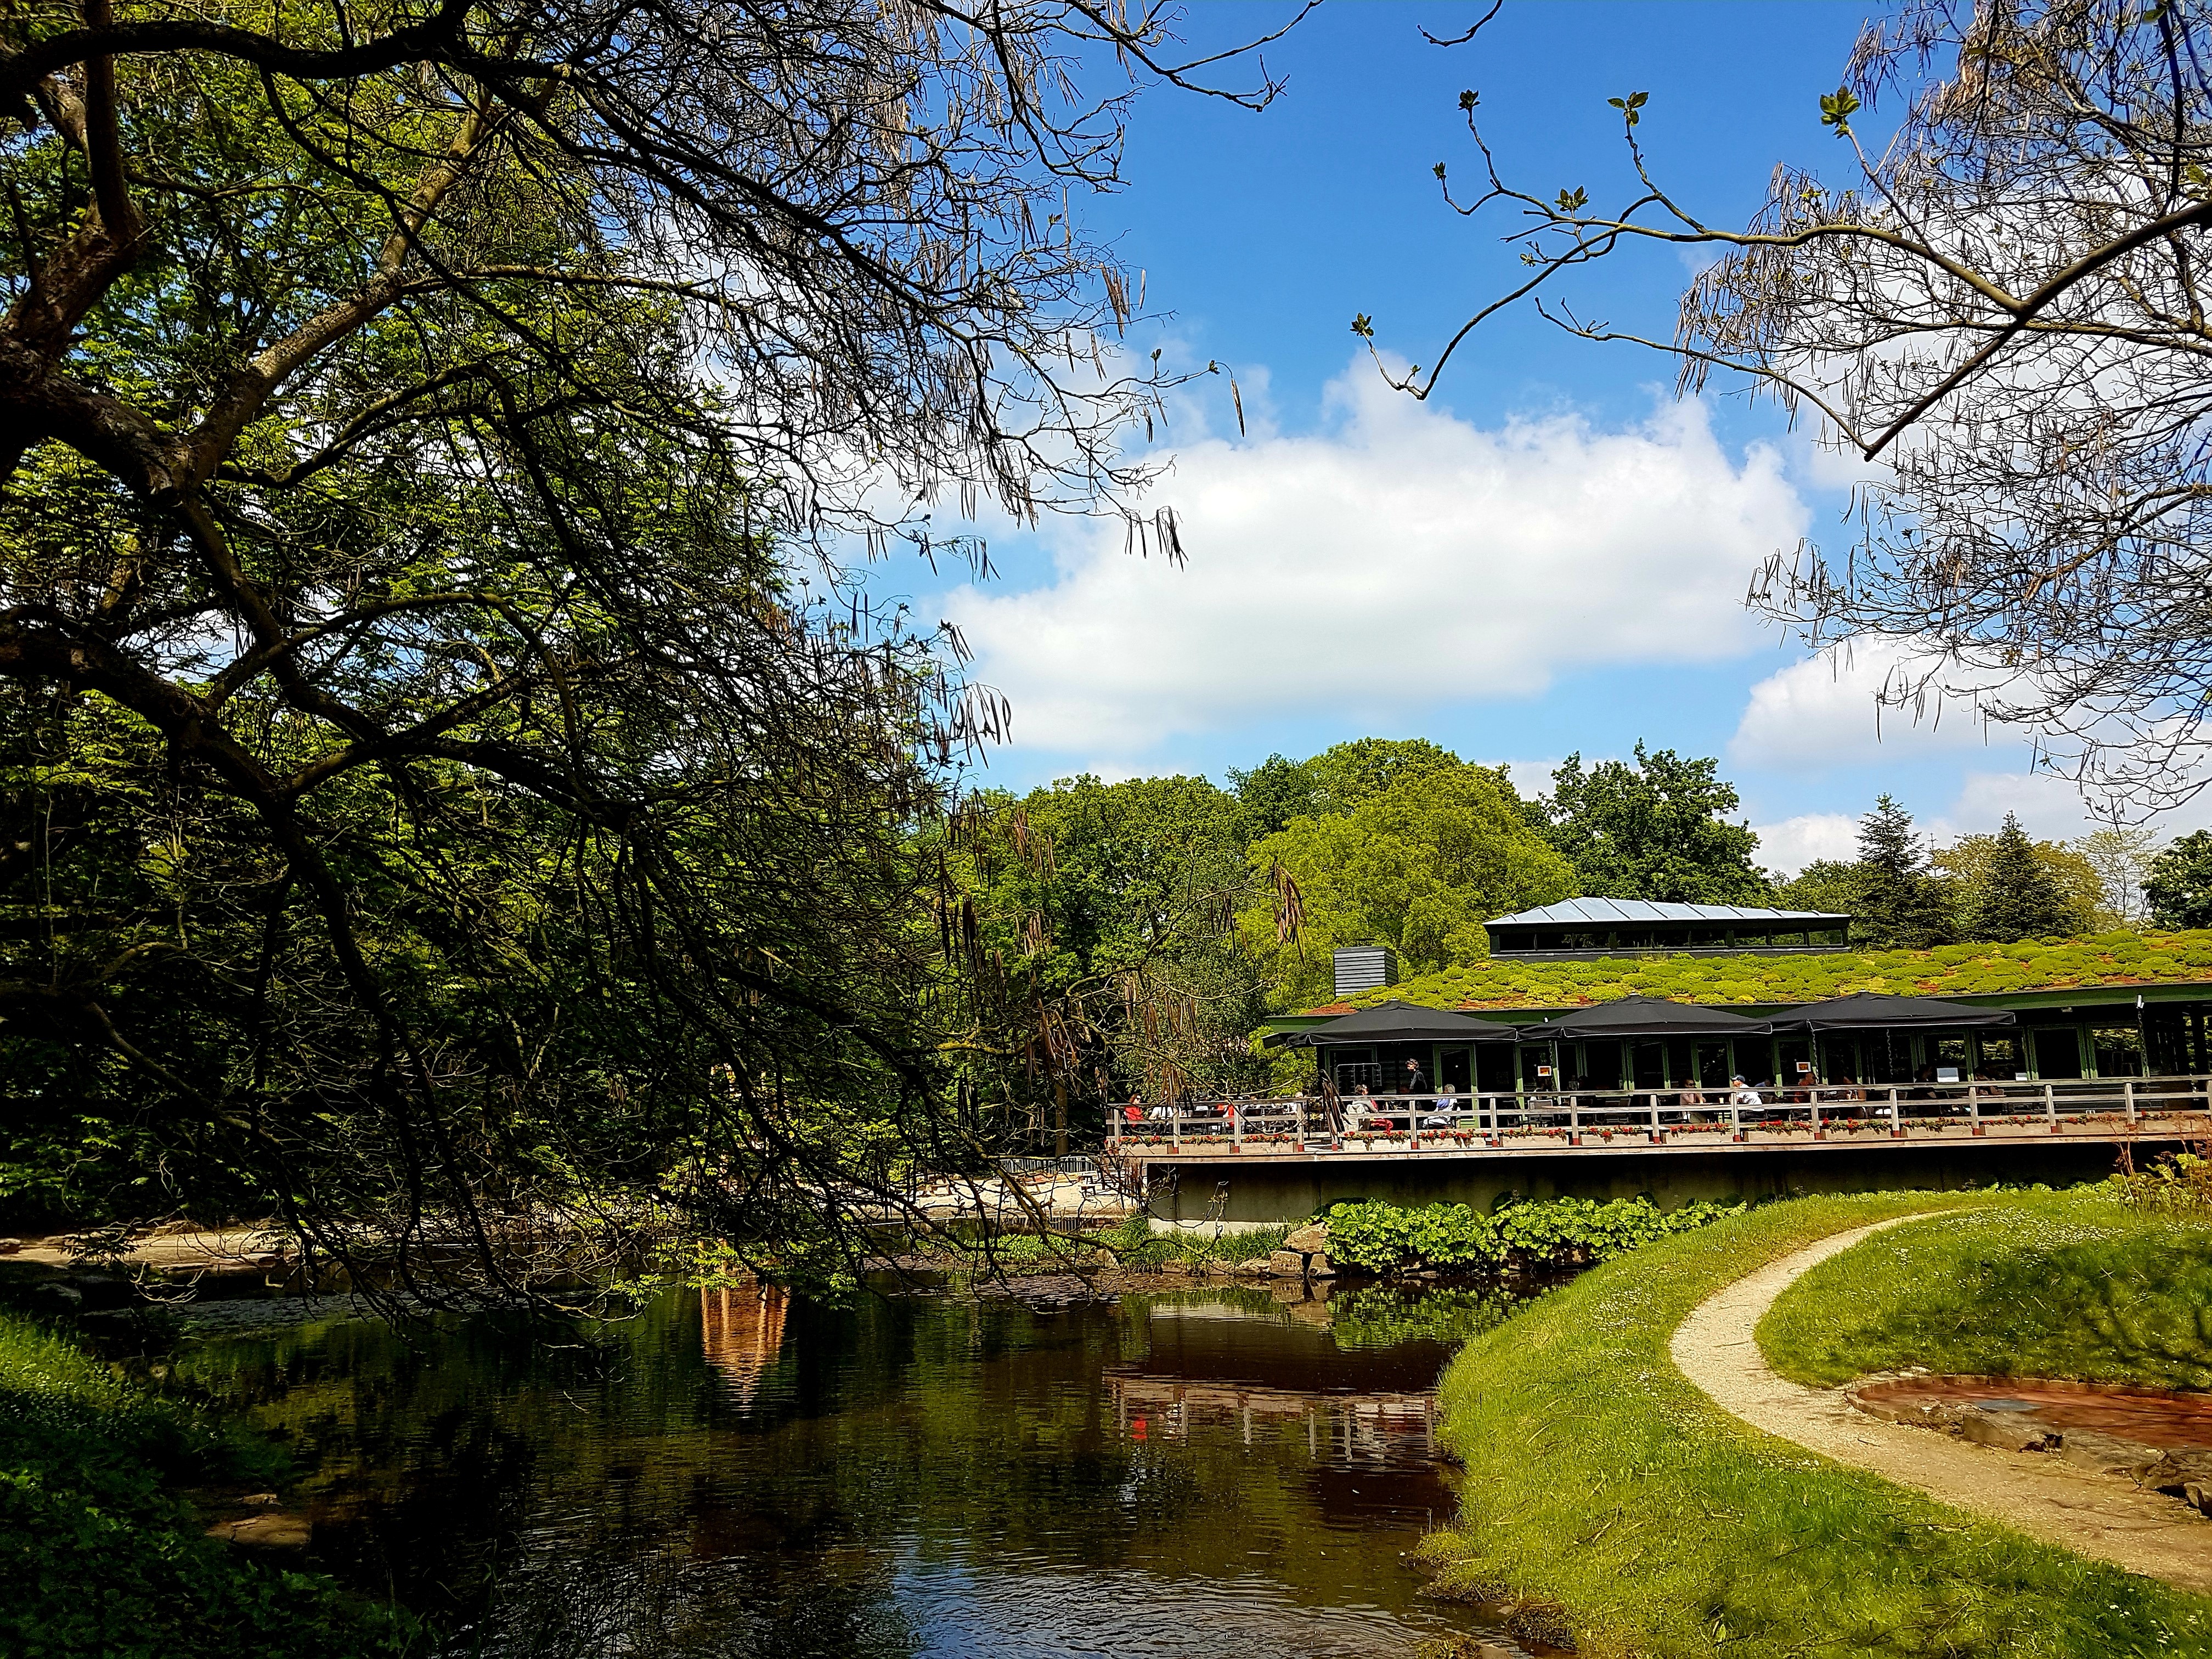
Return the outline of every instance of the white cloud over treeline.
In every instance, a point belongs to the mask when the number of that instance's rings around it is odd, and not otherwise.
[[[1759,447],[1735,459],[1715,441],[1697,404],[1669,405],[1635,428],[1606,433],[1571,415],[1482,428],[1388,391],[1364,363],[1330,388],[1331,430],[1320,435],[1202,440],[1182,450],[1155,496],[1178,512],[1188,566],[1130,556],[1118,526],[1079,524],[1060,532],[1053,580],[1024,592],[961,591],[951,612],[979,653],[979,676],[1011,696],[1018,744],[1102,763],[1131,759],[1171,738],[1322,713],[1395,727],[1445,704],[1537,695],[1560,672],[1589,666],[1705,662],[1742,654],[1759,635],[1741,602],[1750,574],[1773,550],[1796,543],[1808,515],[1776,453]]]

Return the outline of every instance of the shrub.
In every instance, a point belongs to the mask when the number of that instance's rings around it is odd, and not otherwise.
[[[1338,1263],[1382,1273],[1423,1269],[1536,1268],[1584,1265],[1609,1259],[1656,1238],[1701,1227],[1745,1208],[1700,1201],[1664,1212],[1646,1197],[1603,1202],[1572,1198],[1512,1204],[1487,1217],[1466,1205],[1435,1205],[1407,1209],[1373,1201],[1335,1205],[1328,1213],[1331,1256]]]

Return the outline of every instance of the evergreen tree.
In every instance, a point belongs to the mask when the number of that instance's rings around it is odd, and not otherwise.
[[[1932,873],[1910,813],[1886,793],[1861,821],[1856,886],[1858,899],[1851,929],[1852,942],[1880,948],[1925,948],[1954,939],[1956,926],[1949,883]]]
[[[2159,927],[2169,928],[2212,927],[2212,831],[2199,830],[2177,839],[2152,860],[2142,890],[2152,921]]]
[[[1994,838],[1980,877],[1967,888],[1960,910],[1965,935],[1978,941],[2008,942],[2052,934],[2065,935],[2078,931],[2078,912],[2013,814],[2008,812]]]

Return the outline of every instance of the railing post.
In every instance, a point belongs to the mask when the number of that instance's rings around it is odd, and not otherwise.
[[[1306,1150],[1307,1133],[1306,1100],[1303,1095],[1294,1099],[1294,1116],[1297,1151]]]
[[[1179,1103],[1171,1109],[1170,1116],[1171,1150],[1180,1152],[1180,1134],[1182,1121],[1182,1108]]]
[[[1732,1140],[1740,1143],[1744,1139],[1740,1104],[1731,1093],[1729,1107]]]
[[[1808,1086],[1807,1097],[1810,1115],[1810,1127],[1812,1138],[1818,1142],[1822,1137],[1817,1088]]]
[[[1900,1105],[1897,1086],[1893,1085],[1889,1086],[1889,1113],[1892,1122],[1892,1138],[1903,1138],[1905,1133],[1902,1125]]]
[[[1978,1091],[1970,1083],[1968,1086],[1968,1098],[1971,1136],[1978,1137],[1985,1134],[1979,1110]]]
[[[1660,1095],[1655,1091],[1649,1097],[1651,1139],[1654,1145],[1659,1144],[1662,1139],[1662,1132],[1660,1118]]]
[[[1569,1096],[1570,1146],[1580,1145],[1581,1129],[1579,1120],[1579,1096]]]
[[[2127,1124],[2132,1131],[2137,1122],[2137,1111],[2135,1097],[2135,1082],[2133,1079],[2124,1079],[2124,1100]]]
[[[2060,1133],[2056,1109],[2055,1091],[2053,1084],[2048,1080],[2045,1080],[2042,1086],[2046,1117],[2051,1133]]]
[[[1240,1101],[1231,1103],[1231,1140],[1233,1148],[1241,1152],[1243,1131],[1243,1103]]]

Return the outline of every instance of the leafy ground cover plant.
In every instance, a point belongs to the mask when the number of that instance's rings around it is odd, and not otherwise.
[[[245,1652],[275,1659],[330,1659],[408,1651],[409,1625],[341,1594],[328,1580],[241,1559],[204,1534],[204,1524],[173,1489],[181,1484],[268,1481],[277,1471],[273,1450],[252,1440],[227,1434],[201,1412],[130,1383],[61,1336],[31,1322],[0,1313],[0,1651],[35,1659],[98,1655],[104,1659],[227,1659]]]
[[[1762,1351],[1779,1372],[1802,1382],[1832,1386],[1874,1371],[1918,1365],[1940,1372],[2030,1376],[2185,1389],[2212,1389],[2212,1216],[2183,1217],[2127,1203],[2118,1182],[2063,1193],[2014,1194],[1996,1204],[1879,1234],[1809,1272],[1779,1298],[1757,1332]]]
[[[1431,1269],[1524,1269],[1577,1266],[1605,1260],[1668,1234],[1709,1224],[1744,1207],[1699,1201],[1664,1212],[1645,1197],[1603,1202],[1572,1198],[1512,1204],[1488,1215],[1464,1205],[1434,1205],[1407,1209],[1373,1200],[1335,1205],[1328,1213],[1331,1257],[1337,1263],[1380,1273]]]
[[[1894,1194],[1790,1200],[1661,1241],[1593,1270],[1468,1346],[1447,1372],[1441,1395],[1443,1442],[1464,1462],[1462,1524],[1425,1545],[1449,1588],[1508,1592],[1556,1607],[1585,1655],[1747,1659],[2022,1659],[2212,1654],[2212,1601],[2044,1546],[1757,1433],[1722,1412],[1674,1368],[1666,1345],[1680,1322],[1705,1297],[1747,1273],[1832,1232],[1917,1209],[1989,1203],[1961,1194]]]

